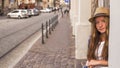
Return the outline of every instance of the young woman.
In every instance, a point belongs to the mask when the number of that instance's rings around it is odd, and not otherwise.
[[[87,62],[87,66],[90,68],[108,68],[108,45],[109,31],[109,10],[106,8],[102,7],[98,7],[96,10],[96,11],[93,17],[88,20],[90,21],[92,25],[92,29],[91,34],[90,41],[88,49]]]

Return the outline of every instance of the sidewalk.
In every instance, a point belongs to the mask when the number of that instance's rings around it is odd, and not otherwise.
[[[24,57],[16,64],[14,68],[75,68],[75,53],[74,55],[75,51],[74,38],[72,38],[72,29],[70,24],[70,20],[68,16],[65,15],[63,18],[60,18],[59,23],[54,30],[50,36],[49,34],[49,38],[45,40],[45,44],[41,44],[41,39],[40,39],[35,43]]]

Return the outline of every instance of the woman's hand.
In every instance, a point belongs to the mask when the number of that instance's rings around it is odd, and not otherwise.
[[[99,64],[99,61],[97,60],[91,60],[88,62],[88,66],[94,66]]]
[[[96,65],[108,66],[108,61],[104,60],[91,60],[89,61],[88,61],[87,65],[90,66],[98,66]]]
[[[86,66],[89,68],[93,68],[93,66],[89,65],[89,61],[87,59]]]

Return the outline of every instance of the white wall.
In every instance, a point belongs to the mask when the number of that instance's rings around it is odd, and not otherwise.
[[[119,8],[120,4],[120,0],[111,0],[110,3],[110,31],[109,46],[109,68],[120,68],[120,52],[119,54],[120,50],[120,9]]]

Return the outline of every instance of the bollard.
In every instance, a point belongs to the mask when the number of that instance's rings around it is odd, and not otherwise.
[[[54,24],[53,28],[55,29],[56,25],[56,22],[54,22]]]
[[[55,17],[52,18],[52,21],[51,26],[52,24],[51,29],[53,32],[54,24],[54,19]]]
[[[48,22],[46,22],[46,38],[48,38],[48,28],[47,30],[48,26]]]
[[[54,28],[55,30],[56,25],[57,27],[58,21],[58,15],[55,17],[56,21],[54,24]]]
[[[42,44],[46,43],[44,41],[44,27],[43,22],[41,28],[42,26]]]
[[[51,28],[52,32],[53,31],[54,23],[50,24],[52,25]]]
[[[57,24],[57,20],[54,25],[54,29],[55,28]]]
[[[51,30],[50,23],[51,22],[50,19],[48,25],[49,23],[49,34],[51,34]]]
[[[58,18],[56,24],[57,27],[58,22]]]

